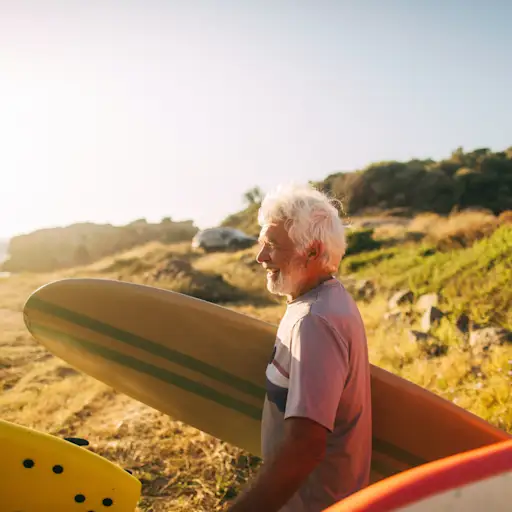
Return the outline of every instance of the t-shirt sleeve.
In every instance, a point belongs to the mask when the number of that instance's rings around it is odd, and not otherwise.
[[[285,417],[307,417],[332,431],[341,395],[345,386],[349,365],[349,357],[346,342],[341,336],[325,319],[320,316],[310,313],[297,322],[292,330],[289,385]]]

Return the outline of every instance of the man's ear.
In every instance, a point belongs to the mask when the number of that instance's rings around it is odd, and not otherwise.
[[[315,241],[309,247],[307,252],[308,260],[314,260],[319,258],[322,253],[322,246],[321,242]]]

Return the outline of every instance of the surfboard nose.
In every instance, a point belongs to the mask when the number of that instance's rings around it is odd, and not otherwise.
[[[54,512],[58,510],[73,510],[77,504],[84,504],[88,512],[110,511],[129,512],[135,510],[140,497],[141,483],[131,473],[97,454],[82,447],[88,445],[87,441],[81,438],[71,438],[63,439],[22,426],[0,420],[0,453],[2,453],[2,477],[0,481],[1,511],[36,510],[40,512]]]

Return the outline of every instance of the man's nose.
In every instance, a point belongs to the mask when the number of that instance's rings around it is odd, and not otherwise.
[[[269,256],[268,251],[265,247],[262,247],[258,253],[256,259],[256,261],[260,264],[264,262],[269,260]]]

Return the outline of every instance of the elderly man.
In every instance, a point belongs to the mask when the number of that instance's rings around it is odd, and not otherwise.
[[[355,302],[335,276],[346,247],[343,225],[337,210],[325,195],[308,186],[288,186],[280,188],[264,197],[258,217],[261,228],[258,261],[267,271],[267,287],[269,291],[287,297],[287,309],[279,325],[273,352],[266,370],[267,388],[262,421],[262,439],[263,465],[253,484],[229,508],[229,512],[318,512],[368,485],[371,459],[371,418],[370,369],[364,325]]]

